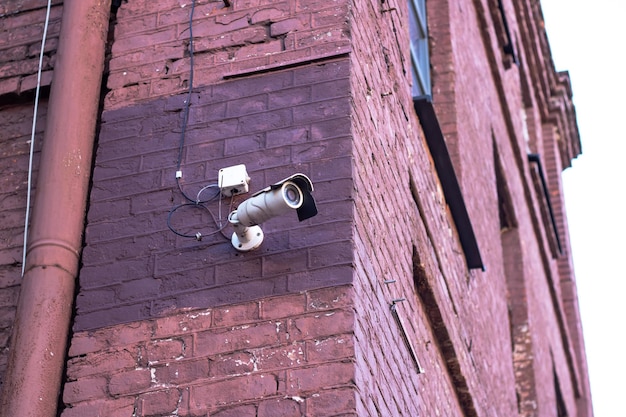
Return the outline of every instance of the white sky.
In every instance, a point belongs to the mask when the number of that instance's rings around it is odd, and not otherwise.
[[[626,22],[626,0],[541,0],[545,21],[556,69],[569,71],[571,77],[583,152],[563,174],[566,203],[590,376],[595,417],[626,416],[624,401],[626,366],[623,356],[626,352],[625,324],[626,314],[626,272],[621,264],[626,258],[625,248],[626,228],[624,212],[625,193],[623,164],[626,160],[626,136],[621,125],[626,117],[624,72],[626,61]]]

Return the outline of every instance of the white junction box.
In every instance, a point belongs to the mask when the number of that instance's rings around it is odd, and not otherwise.
[[[222,196],[229,197],[236,195],[246,193],[249,191],[249,185],[250,177],[248,176],[246,168],[244,164],[237,165],[220,169],[218,177],[218,186],[220,189]]]

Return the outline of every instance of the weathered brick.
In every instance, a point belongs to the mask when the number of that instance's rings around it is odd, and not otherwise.
[[[269,108],[273,109],[296,106],[297,105],[310,102],[315,90],[318,87],[313,88],[309,86],[294,87],[296,88],[287,89],[274,93],[269,96]]]
[[[37,72],[39,65],[39,59],[29,59],[27,60],[23,60],[7,62],[0,65],[0,78],[6,78],[21,75],[29,75]],[[49,58],[45,56],[42,63],[44,68],[48,67],[49,63]]]
[[[176,413],[182,398],[181,392],[176,389],[168,389],[160,391],[146,393],[139,396],[138,401],[138,408],[137,412],[141,415],[149,416],[164,415],[169,414],[171,415]]]
[[[227,380],[192,387],[190,402],[195,409],[204,409],[231,404],[236,404],[246,401],[263,398],[277,393],[277,376],[272,374],[258,373],[240,376]]]
[[[221,35],[226,33],[243,29],[249,26],[247,15],[243,16],[239,16],[232,20],[228,19],[219,23],[217,17],[215,22],[207,22],[206,24],[194,28],[194,36],[198,36],[200,37]]]
[[[287,371],[287,379],[288,393],[307,393],[324,388],[337,387],[349,385],[354,383],[354,365],[350,362],[333,362],[335,363],[320,364],[309,368],[295,369]]]
[[[257,363],[258,359],[252,352],[234,352],[236,353],[222,355],[209,359],[210,367],[209,377],[220,377],[241,375],[252,372],[257,370]]]
[[[313,315],[309,315],[292,319],[292,325],[289,326],[289,333],[297,338],[296,340],[313,338],[317,339],[351,332],[354,325],[354,315],[350,312],[340,310],[338,311],[329,311],[323,312]]]
[[[115,178],[106,180],[98,181],[92,190],[92,198],[96,201],[133,195],[139,189],[159,189],[162,179],[162,173],[159,171],[147,172],[139,174],[131,175],[121,178]]]
[[[279,328],[273,323],[258,323],[260,324],[243,325],[226,329],[197,333],[195,341],[194,356],[211,355],[216,355],[221,353],[232,352],[244,349],[248,349],[279,344],[285,336],[285,330]]]
[[[321,338],[310,341],[307,341],[306,349],[307,355],[307,359],[310,363],[331,361],[338,358],[349,358],[354,356],[354,340],[352,336],[348,335],[339,335],[326,338]]]
[[[146,345],[146,358],[149,363],[165,361],[176,359],[181,359],[185,356],[186,350],[186,342],[182,339],[163,339],[159,340],[153,340]]]
[[[259,318],[259,302],[251,302],[243,304],[229,306],[226,308],[217,308],[213,310],[213,325],[218,327],[221,326],[231,326],[243,323],[247,323],[257,321]]]
[[[258,151],[262,148],[265,141],[264,139],[264,135],[260,134],[254,134],[256,135],[242,136],[236,138],[228,139],[224,141],[224,156],[235,155],[240,155],[243,153]]]
[[[274,416],[291,417],[298,417],[304,414],[302,411],[304,408],[300,400],[292,398],[279,398],[275,399],[262,401],[259,405],[257,416],[260,417],[270,417]]]
[[[260,315],[262,319],[276,319],[283,318],[304,313],[306,309],[306,296],[303,294],[296,294],[292,295],[268,298],[261,301],[260,306]]]
[[[347,388],[343,388],[339,389],[332,389],[320,390],[317,394],[310,397],[307,401],[307,405],[311,413],[315,415],[325,416],[336,415],[355,415],[357,404],[356,394],[355,390]]]
[[[8,32],[8,36],[4,36],[0,38],[0,49],[3,49],[7,47],[14,47],[20,45],[27,45],[34,42],[41,42],[41,34],[43,33],[44,19],[39,22],[23,26],[18,26],[13,28]],[[50,37],[58,36],[60,29],[60,19],[51,19],[48,25],[48,33]]]
[[[166,27],[166,28],[149,33],[144,33],[125,38],[117,39],[112,48],[112,54],[117,55],[132,50],[145,48],[158,43],[164,43],[177,38],[175,27]]]
[[[46,41],[44,47],[44,53],[55,52],[58,46],[58,37],[51,37],[47,36]],[[32,44],[28,47],[28,51],[27,53],[29,57],[36,56],[40,55],[41,49],[41,43],[37,42]]]
[[[320,181],[350,178],[350,161],[341,155],[335,158],[327,160],[318,161],[312,166],[311,179],[314,183]],[[339,204],[334,205],[338,206]]]
[[[128,70],[136,66],[145,65],[149,63],[175,61],[180,60],[184,57],[186,49],[180,42],[166,42],[155,45],[149,45],[140,50],[129,52],[119,55],[113,55],[108,65],[112,71],[121,71]],[[172,62],[167,63],[171,66]]]
[[[157,25],[157,17],[161,15],[155,13],[138,16],[136,16],[131,20],[120,19],[114,27],[116,39],[127,37],[132,34],[140,32],[149,31],[155,29]]]
[[[323,27],[331,27],[345,25],[347,24],[349,19],[348,8],[345,4],[340,4],[340,5],[317,11],[311,14],[312,27],[316,28]]]
[[[77,303],[82,311],[93,311],[93,310],[103,306],[111,306],[115,304],[117,297],[116,292],[114,287],[109,287],[107,288],[100,288],[95,290],[80,294],[77,297]]]
[[[244,405],[240,406],[225,407],[215,408],[214,411],[211,411],[211,416],[218,417],[258,417],[257,408],[255,405]]]
[[[108,396],[107,389],[107,380],[103,377],[96,377],[94,378],[83,378],[79,381],[75,381],[66,383],[63,393],[63,401],[66,403],[77,403],[83,401],[103,399]]]
[[[268,371],[284,369],[290,369],[307,364],[308,360],[304,343],[294,341],[292,343],[275,347],[267,347],[254,350],[254,370],[264,371]],[[286,323],[275,322],[277,329],[280,329]]]
[[[279,21],[271,24],[270,27],[270,35],[273,37],[277,37],[286,34],[290,32],[295,31],[306,28],[307,24],[305,22],[309,20],[309,16],[303,15],[298,18],[293,18]]]
[[[137,322],[150,318],[151,314],[151,307],[152,301],[148,300],[139,303],[127,305],[119,305],[112,307],[104,306],[99,310],[92,310],[82,309],[80,305],[78,307],[80,318],[75,321],[75,329],[80,330],[98,329],[107,325],[112,321],[118,323],[129,323]]]
[[[87,214],[88,221],[94,223],[126,217],[130,214],[130,203],[128,199],[122,199],[120,200],[108,201],[105,203],[91,206]]]
[[[205,357],[197,360],[185,360],[173,361],[151,368],[153,371],[153,378],[156,383],[170,385],[180,385],[189,383],[207,378],[209,375],[209,362]]]
[[[161,278],[161,292],[174,295],[206,288],[212,288],[216,286],[214,269],[210,267],[206,268],[194,270],[182,271],[178,273],[170,274],[168,276]]]
[[[179,251],[171,253],[160,254],[156,257],[155,274],[156,276],[167,275],[175,272],[181,269],[180,265],[184,265],[184,269],[206,268],[211,266],[212,262],[216,259],[220,252],[220,248],[211,247],[213,248],[198,248],[192,251]],[[220,275],[216,272],[218,276]]]
[[[61,414],[62,417],[78,417],[104,415],[111,417],[123,417],[131,415],[135,410],[135,402],[134,398],[124,397],[117,399],[110,399],[94,401],[84,402],[76,404],[72,404],[72,407],[68,407],[64,408]]]
[[[143,369],[139,368],[137,369],[123,372],[112,375],[110,379],[108,388],[110,393],[115,396],[120,395],[140,392],[150,387],[151,383],[151,373],[150,369]]]
[[[95,351],[85,354],[77,353],[79,346],[74,347],[74,340],[73,342],[71,352],[78,356],[71,357],[68,363],[72,365],[68,370],[67,374],[70,379],[79,381],[83,380],[88,376],[106,375],[121,369],[133,369],[138,363],[139,348],[133,346],[126,349],[116,349],[109,351]],[[96,345],[91,347],[82,351],[82,352],[95,349]]]
[[[278,2],[270,8],[264,8],[260,9],[253,14],[250,19],[250,24],[256,24],[263,23],[274,22],[280,19],[285,16],[289,13],[289,2],[284,2],[278,3]]]
[[[18,93],[21,81],[20,77],[14,76],[16,77],[8,78],[0,80],[0,95],[12,93]]]
[[[161,284],[160,280],[152,278],[143,278],[120,284],[116,287],[117,301],[126,302],[138,300],[152,299],[160,293]]]

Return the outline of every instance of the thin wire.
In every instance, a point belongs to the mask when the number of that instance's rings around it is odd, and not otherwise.
[[[221,232],[222,236],[227,239],[230,239],[231,237],[223,233],[223,231],[230,223],[231,222],[227,221],[222,225],[221,220],[221,193],[220,196],[220,205],[219,222],[216,220],[214,215],[210,210],[209,213],[213,219],[213,220],[217,226],[218,224],[218,229],[211,233],[210,234],[210,235],[215,234]],[[231,196],[229,204],[229,215],[231,211],[232,213],[232,209],[234,201],[234,196]]]
[[[217,194],[221,194],[220,190],[218,190],[216,194],[207,200],[202,201],[200,198],[202,192],[208,189],[209,188],[218,187],[218,184],[213,183],[215,184],[210,184],[200,189],[197,195],[195,202],[198,203],[205,203],[209,201],[213,200],[219,195]]]
[[[44,51],[48,28],[51,6],[51,0],[48,0],[45,20],[42,38],[38,69],[33,118],[31,133],[29,163],[27,186],[27,195],[25,221],[24,233],[23,252],[21,276],[24,277],[26,259],[28,235],[32,181],[33,161],[35,137],[38,107],[40,91]]]
[[[183,120],[179,144],[179,149],[177,165],[176,182],[179,190],[184,197],[191,202],[195,201],[183,191],[178,173],[181,168],[183,151],[186,131],[189,115],[189,108],[193,89],[194,67],[194,55],[193,32],[193,18],[195,7],[195,0],[193,0],[191,6],[189,17],[189,42],[190,64],[190,70],[189,74],[187,99],[185,100],[183,114]]]

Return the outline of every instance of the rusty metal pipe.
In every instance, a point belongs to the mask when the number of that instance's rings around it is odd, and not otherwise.
[[[2,416],[56,417],[74,296],[74,290],[80,256],[97,116],[104,63],[111,0],[64,0],[62,23],[50,96],[28,246],[24,272],[13,330],[8,365],[1,399],[0,412]]]

